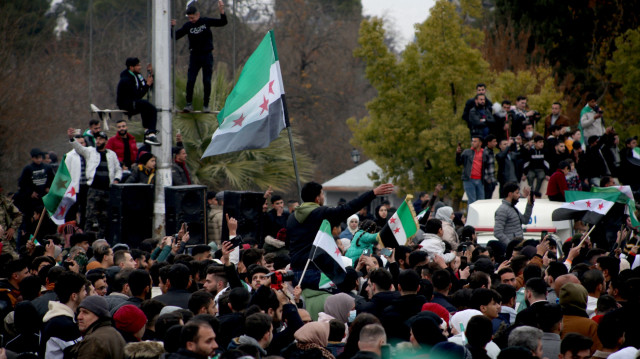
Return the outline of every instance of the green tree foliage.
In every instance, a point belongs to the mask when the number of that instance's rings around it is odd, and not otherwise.
[[[489,85],[490,97],[492,101],[497,102],[504,100],[510,100],[514,102],[518,96],[523,95],[527,96],[527,102],[530,109],[538,111],[543,115],[549,111],[553,102],[564,102],[559,100],[563,97],[562,93],[557,88],[555,79],[550,68],[546,67],[537,67],[533,71],[525,70],[516,72],[508,71],[504,71],[497,74]],[[543,121],[539,121],[536,128],[538,132],[543,133],[544,129],[544,125]]]
[[[352,118],[347,121],[354,135],[353,143],[363,148],[366,154],[373,158],[385,174],[384,181],[389,180],[408,192],[431,187],[439,182],[449,183],[460,192],[459,170],[455,165],[455,149],[458,142],[468,142],[468,131],[465,123],[460,118],[465,101],[474,90],[475,84],[487,78],[488,64],[471,44],[481,42],[481,35],[464,24],[454,5],[445,1],[438,1],[431,11],[431,16],[422,24],[417,26],[416,41],[408,46],[399,60],[384,44],[384,33],[382,21],[377,19],[363,21],[360,31],[359,47],[354,53],[366,62],[366,76],[378,92],[377,96],[366,105],[370,116],[359,120]],[[434,168],[428,172],[425,165],[428,159]]]
[[[640,29],[629,30],[615,40],[616,48],[611,60],[607,62],[607,72],[611,77],[612,81],[620,85],[624,96],[624,104],[629,107],[636,109],[640,107],[640,57],[637,55],[640,54]]]
[[[594,92],[606,100],[606,107],[619,107],[619,96],[610,85],[610,80],[606,73],[606,64],[615,50],[615,38],[629,30],[640,26],[640,2],[611,0],[593,1],[572,0],[564,1],[543,0],[539,1],[513,0],[495,0],[495,11],[488,21],[494,26],[490,36],[503,36],[506,31],[512,36],[510,43],[516,53],[527,51],[529,64],[533,67],[543,64],[550,64],[562,85],[569,111],[576,115],[584,105],[584,98],[588,92]],[[528,34],[523,39],[522,34]]]
[[[489,66],[478,49],[483,43],[483,33],[467,24],[470,17],[478,12],[479,1],[463,1],[461,11],[448,1],[438,1],[431,11],[430,17],[422,24],[416,27],[416,42],[408,46],[400,58],[390,52],[384,42],[383,22],[378,19],[363,21],[360,31],[359,47],[354,53],[366,62],[366,76],[379,94],[366,105],[370,115],[359,120],[352,118],[347,121],[354,135],[353,144],[360,146],[383,170],[385,176],[374,180],[393,182],[407,192],[429,189],[437,183],[449,184],[457,196],[462,194],[460,177],[461,169],[455,165],[455,148],[460,141],[467,148],[469,141],[469,131],[461,116],[465,102],[474,95],[476,83],[486,83],[492,101],[499,102],[505,99],[513,101],[520,95],[527,95],[530,108],[544,113],[563,96],[558,90],[550,68],[538,67],[531,71],[526,71],[490,73]],[[428,170],[427,160],[434,169]],[[543,125],[539,122],[540,132]]]

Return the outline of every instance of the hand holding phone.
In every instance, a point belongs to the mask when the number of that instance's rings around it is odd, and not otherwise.
[[[230,251],[234,249],[242,244],[242,240],[241,237],[237,236],[236,237],[223,241],[223,243],[225,242],[229,242],[232,244],[230,248],[227,249]]]
[[[362,253],[363,256],[367,256],[367,257],[371,256],[371,250],[367,248],[368,249],[364,249]]]

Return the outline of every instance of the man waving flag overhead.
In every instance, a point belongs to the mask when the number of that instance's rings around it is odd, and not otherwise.
[[[234,88],[226,100],[224,108],[220,112],[218,116],[219,127],[214,133],[210,144],[203,155],[205,157],[243,150],[268,147],[271,142],[276,139],[281,131],[288,126],[283,84],[273,30],[270,30],[247,61]]]

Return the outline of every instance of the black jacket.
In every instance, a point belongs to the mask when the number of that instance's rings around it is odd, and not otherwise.
[[[403,341],[409,341],[410,329],[404,322],[416,314],[421,312],[423,304],[427,302],[426,298],[424,296],[415,294],[406,294],[394,300],[391,305],[386,308],[380,318],[383,326],[384,327],[390,342]]]
[[[266,233],[263,234],[264,236],[269,235],[276,239],[279,230],[286,227],[288,218],[290,214],[284,211],[281,216],[278,216],[276,211],[277,210],[273,209],[268,212],[266,217],[267,219],[267,226]]]
[[[269,346],[266,350],[269,355],[279,355],[281,351],[295,340],[294,333],[304,325],[299,315],[297,306],[291,304],[284,304],[282,311],[282,321],[287,323],[286,328],[280,332],[274,333],[273,338]]]
[[[175,306],[179,307],[183,309],[188,309],[188,303],[191,293],[184,289],[169,289],[165,294],[155,297],[154,299],[159,301],[168,306]],[[130,303],[124,303],[127,304],[132,304]]]
[[[120,73],[120,80],[117,87],[117,104],[120,109],[130,111],[135,109],[134,101],[140,100],[147,92],[149,88],[143,76],[140,74],[135,75],[127,69],[126,69]]]
[[[225,14],[221,14],[220,19],[201,17],[194,23],[188,22],[183,25],[180,29],[176,30],[176,39],[179,39],[187,34],[189,41],[189,48],[192,54],[197,55],[205,54],[212,51],[214,47],[212,37],[211,27],[221,27],[227,25],[227,19]]]
[[[235,312],[233,313],[226,314],[219,317],[220,327],[220,332],[216,337],[216,341],[220,349],[221,348],[227,348],[232,339],[238,337],[244,333],[244,324],[245,318],[244,313],[240,312]]]
[[[472,109],[476,106],[475,97],[474,97],[467,100],[464,108],[462,118],[467,124],[470,129],[471,127],[469,123],[469,114],[471,110]],[[493,106],[492,102],[485,96],[485,104],[486,108],[490,111],[492,110],[492,106]]]
[[[389,291],[387,292],[382,292],[374,294],[370,301],[363,304],[360,308],[356,307],[357,314],[364,313],[369,313],[374,315],[378,317],[382,314],[386,307],[390,305],[397,299],[400,297],[400,293],[396,291]]]
[[[438,292],[434,292],[433,297],[433,298],[430,303],[435,303],[441,305],[451,313],[452,312],[456,312],[457,308],[452,305],[444,295]]]
[[[332,207],[320,206],[314,209],[305,217],[299,222],[298,208],[287,220],[287,239],[289,243],[291,262],[291,269],[295,271],[302,271],[309,256],[312,244],[323,220],[328,220],[332,226],[336,226],[347,219],[350,216],[369,204],[376,196],[372,191],[368,191],[344,205],[336,207]],[[313,264],[309,264],[309,269],[312,269]],[[315,265],[313,269],[316,270]]]

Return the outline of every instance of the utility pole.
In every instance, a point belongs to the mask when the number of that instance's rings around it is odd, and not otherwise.
[[[173,112],[171,68],[171,43],[171,0],[153,0],[152,5],[152,46],[154,73],[154,86],[153,97],[154,103],[158,110],[158,137],[162,145],[153,147],[152,152],[157,158],[153,228],[154,236],[164,236],[165,230],[165,204],[164,187],[172,185],[171,171],[172,161],[172,120]]]

